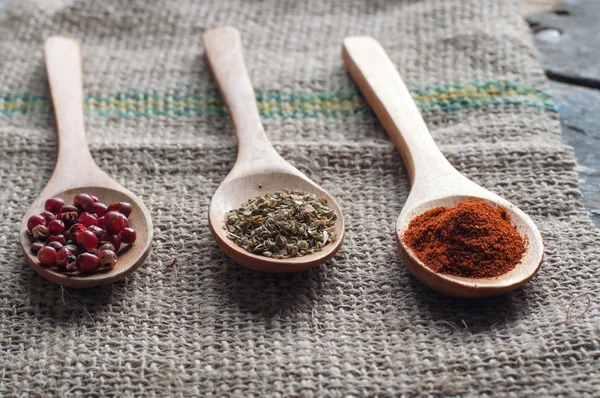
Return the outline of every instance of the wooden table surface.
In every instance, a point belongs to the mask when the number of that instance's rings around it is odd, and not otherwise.
[[[600,26],[600,0],[521,0],[521,10],[535,35],[535,41],[538,57],[550,80],[549,88],[560,115],[564,141],[574,147],[578,165],[579,184],[582,191],[584,204],[596,226],[600,230]]]
[[[521,0],[521,10],[535,35],[535,41],[539,59],[551,81],[549,87],[560,114],[564,141],[574,147],[578,165],[579,184],[583,194],[584,204],[600,234],[600,66],[600,0]],[[0,0],[0,12],[6,7],[11,0]]]

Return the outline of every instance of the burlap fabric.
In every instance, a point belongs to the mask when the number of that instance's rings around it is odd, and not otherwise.
[[[553,395],[599,394],[600,356],[598,293],[598,238],[580,203],[572,150],[561,143],[558,118],[544,89],[544,76],[536,64],[527,28],[514,2],[470,0],[380,1],[147,1],[38,1],[16,1],[0,15],[0,185],[0,395],[163,396],[234,396]],[[409,192],[409,182],[399,155],[346,74],[339,54],[343,36],[367,33],[379,39],[406,78],[436,140],[453,165],[473,180],[509,199],[533,216],[546,241],[546,256],[540,273],[525,287],[503,297],[478,301],[447,298],[427,289],[404,268],[395,250],[394,223]],[[56,142],[42,55],[43,38],[55,33],[67,33],[83,42],[87,129],[93,155],[102,168],[145,200],[155,220],[154,249],[146,265],[124,282],[88,291],[63,289],[40,278],[27,266],[18,243],[18,226],[23,213],[48,180],[55,161]],[[246,55],[268,135],[285,158],[338,198],[346,216],[347,236],[340,253],[330,262],[309,272],[287,275],[258,274],[235,265],[219,251],[208,230],[206,213],[211,196],[235,161],[235,138],[203,56],[200,37],[205,29],[226,24],[237,26],[242,33]]]

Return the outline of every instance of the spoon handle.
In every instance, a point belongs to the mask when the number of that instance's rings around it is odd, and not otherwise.
[[[238,142],[238,160],[258,159],[258,154],[265,149],[274,151],[263,129],[253,87],[245,65],[240,34],[237,29],[230,27],[219,27],[205,32],[203,36],[203,43],[208,60],[222,96],[233,120]]]
[[[65,170],[70,172],[77,171],[82,172],[87,165],[95,165],[87,145],[84,122],[82,78],[81,55],[79,44],[73,39],[55,36],[45,40],[45,52],[46,66],[58,131],[58,158],[55,171]]]
[[[374,38],[363,36],[344,38],[342,51],[345,64],[351,76],[365,97],[396,146],[402,157],[413,185],[416,181],[437,179],[458,174],[439,150],[431,136],[425,123],[411,95],[398,72],[380,44]]]

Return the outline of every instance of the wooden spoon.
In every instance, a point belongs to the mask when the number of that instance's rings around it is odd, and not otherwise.
[[[515,289],[529,281],[539,268],[543,257],[543,242],[539,231],[531,219],[513,204],[493,193],[479,186],[462,175],[450,164],[436,146],[416,105],[396,69],[380,44],[372,37],[349,37],[344,40],[342,51],[346,67],[395,144],[403,159],[412,183],[411,192],[397,220],[396,231],[399,251],[405,265],[422,282],[438,292],[459,297],[482,297],[498,295]],[[495,278],[476,279],[436,273],[422,263],[404,243],[402,237],[410,221],[416,216],[432,208],[440,206],[453,206],[462,201],[472,198],[478,198],[490,204],[505,207],[519,233],[527,239],[528,247],[520,263],[512,271]]]
[[[153,232],[151,216],[141,199],[109,177],[94,162],[87,145],[84,125],[81,56],[80,48],[76,41],[62,37],[50,37],[45,44],[45,53],[47,70],[58,130],[58,157],[54,172],[44,189],[23,217],[20,230],[20,241],[24,252],[32,268],[43,277],[58,284],[76,288],[87,288],[111,283],[124,278],[132,273],[144,262],[150,251]],[[105,204],[124,201],[132,204],[132,211],[128,221],[130,226],[136,230],[137,238],[135,243],[120,250],[117,263],[113,269],[104,273],[76,276],[69,276],[49,269],[40,264],[30,248],[32,241],[27,232],[27,221],[32,215],[42,213],[47,198],[60,197],[68,204],[72,204],[73,197],[82,191],[96,196]]]
[[[327,261],[340,249],[344,235],[344,223],[341,209],[332,196],[286,161],[278,154],[269,141],[262,126],[253,88],[245,66],[240,35],[236,29],[229,27],[221,27],[205,32],[203,42],[210,66],[219,86],[220,91],[232,117],[238,142],[238,153],[235,165],[213,196],[209,210],[209,225],[212,233],[221,250],[235,262],[245,267],[260,271],[271,272],[293,272],[308,269]],[[284,259],[275,259],[250,253],[227,238],[224,228],[225,215],[228,211],[237,208],[251,198],[278,191],[286,188],[296,189],[313,193],[319,197],[326,197],[330,208],[337,214],[337,221],[334,228],[336,239],[320,251],[309,255]]]

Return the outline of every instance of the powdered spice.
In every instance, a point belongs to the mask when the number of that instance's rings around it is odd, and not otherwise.
[[[414,218],[410,223],[402,238],[404,242],[425,265],[436,272],[466,277],[481,278],[497,277],[513,269],[520,261],[526,250],[527,242],[517,231],[505,209],[492,206],[478,199],[472,199],[461,202],[453,207],[436,207]]]

